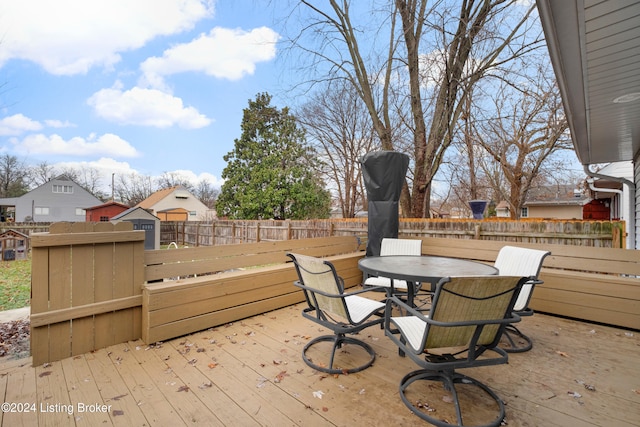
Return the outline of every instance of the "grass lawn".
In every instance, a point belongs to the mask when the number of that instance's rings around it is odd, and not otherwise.
[[[31,259],[26,260],[4,261],[0,261],[0,311],[3,311],[12,309],[25,307],[30,305],[31,279]]]

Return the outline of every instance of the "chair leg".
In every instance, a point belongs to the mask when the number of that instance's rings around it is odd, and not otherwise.
[[[307,365],[319,371],[332,374],[345,374],[359,372],[367,368],[372,365],[375,359],[375,352],[371,346],[364,342],[354,338],[344,336],[344,334],[336,334],[332,335],[321,336],[313,339],[304,347],[302,354],[303,359]],[[352,368],[338,367],[334,367],[335,355],[345,344],[350,345],[354,345],[360,347],[366,351],[369,357],[365,363]],[[307,356],[307,351],[314,345],[322,342],[328,342],[332,343],[332,349],[329,356],[329,363],[326,365],[320,365]]]
[[[509,353],[517,353],[529,351],[532,347],[532,340],[513,325],[507,325],[504,330],[503,337],[507,342],[509,346],[499,346],[504,350]]]
[[[459,426],[471,426],[465,420],[463,424],[463,417],[458,396],[455,385],[461,383],[478,387],[486,393],[498,406],[498,416],[493,420],[485,424],[475,425],[477,427],[495,427],[500,426],[505,416],[505,407],[502,401],[489,387],[478,381],[468,376],[451,371],[441,371],[419,370],[408,373],[401,381],[399,389],[401,398],[404,404],[415,414],[422,419],[432,424],[440,427]],[[408,387],[415,382],[421,380],[442,382],[445,390],[451,392],[457,419],[457,423],[453,424],[442,419],[430,415],[408,399],[405,393]],[[441,396],[435,399],[441,400]]]

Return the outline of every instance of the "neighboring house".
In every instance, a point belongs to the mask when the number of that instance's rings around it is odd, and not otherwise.
[[[206,206],[185,188],[181,186],[173,187],[158,191],[154,193],[146,199],[139,203],[136,207],[142,207],[163,220],[172,220],[167,218],[171,217],[170,212],[176,213],[183,212],[180,216],[180,221],[189,221],[204,220],[211,217],[213,211]],[[186,212],[186,219],[184,213],[184,212]]]
[[[0,206],[3,212],[13,211],[15,222],[58,222],[62,221],[77,222],[84,222],[87,208],[101,204],[102,201],[94,196],[78,184],[66,177],[61,175],[40,186],[20,197],[0,199]]]
[[[634,199],[630,192],[629,186],[624,184],[614,178],[621,178],[629,181],[633,180],[633,163],[629,161],[627,162],[620,162],[610,163],[598,170],[598,174],[602,177],[596,177],[587,180],[591,192],[592,198],[601,202],[608,210],[610,219],[629,220],[629,213],[633,211],[630,207],[630,200]]]
[[[112,218],[129,209],[129,206],[117,202],[111,201],[106,203],[86,209],[86,222],[108,222]]]
[[[520,218],[570,219],[583,219],[583,207],[592,200],[581,191],[570,185],[556,185],[554,186],[543,186],[530,189],[527,199],[524,203],[520,213]]]

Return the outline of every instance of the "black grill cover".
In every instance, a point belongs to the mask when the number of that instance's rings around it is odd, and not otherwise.
[[[367,154],[361,158],[363,174],[368,200],[368,238],[366,256],[379,256],[382,237],[398,238],[399,214],[398,208],[400,196],[409,163],[409,157],[405,154],[393,151],[375,151]]]

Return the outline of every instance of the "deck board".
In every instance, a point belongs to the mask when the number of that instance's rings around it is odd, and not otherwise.
[[[6,402],[34,403],[36,413],[2,413],[1,426],[60,426],[112,425],[151,426],[202,424],[216,426],[350,426],[354,425],[387,426],[427,425],[408,411],[398,396],[398,384],[403,375],[417,368],[410,359],[398,357],[397,350],[378,327],[366,329],[358,336],[376,349],[377,359],[373,366],[360,373],[334,376],[317,372],[306,366],[299,355],[309,338],[328,332],[300,316],[301,304],[150,346],[139,339],[33,368],[30,359],[0,362],[0,392]],[[556,426],[573,425],[596,426],[640,426],[640,365],[636,362],[640,339],[638,332],[560,318],[538,313],[521,321],[520,328],[535,340],[530,352],[510,355],[509,364],[469,369],[465,373],[488,384],[506,402],[506,420],[509,426]],[[79,403],[111,405],[108,413],[78,413]],[[61,409],[71,404],[75,412],[70,415]],[[41,406],[52,410],[43,413]]]

